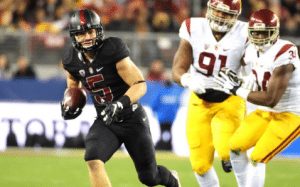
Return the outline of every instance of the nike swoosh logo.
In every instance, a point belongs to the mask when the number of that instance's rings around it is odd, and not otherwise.
[[[103,67],[99,68],[96,68],[96,72],[100,72],[103,68]]]

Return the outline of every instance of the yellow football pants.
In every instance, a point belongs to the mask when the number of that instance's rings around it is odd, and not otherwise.
[[[250,157],[252,161],[266,163],[271,160],[274,156],[280,152],[290,144],[294,140],[299,136],[300,132],[300,116],[292,113],[287,112],[279,113],[268,112],[260,110],[257,110],[249,114],[245,119],[230,141],[230,149],[237,151],[245,151],[254,146],[254,149]]]
[[[208,103],[203,100],[198,98],[193,92],[190,98],[187,119],[187,130],[186,130],[190,153],[190,160],[192,167],[193,171],[201,175],[207,172],[211,167],[213,162],[215,149],[219,156],[223,160],[229,160],[229,140],[234,132],[239,126],[245,115],[245,104],[244,100],[239,97],[235,96],[231,96],[223,102],[217,103]]]

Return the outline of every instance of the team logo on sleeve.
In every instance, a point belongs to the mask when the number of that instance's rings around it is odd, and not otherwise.
[[[205,51],[206,50],[211,46],[209,44],[205,44],[204,47]]]
[[[79,69],[79,74],[83,77],[85,77],[85,70],[81,69],[80,71]]]

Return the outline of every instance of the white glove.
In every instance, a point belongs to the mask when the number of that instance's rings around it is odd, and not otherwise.
[[[214,79],[213,79],[217,84],[221,86],[221,88],[215,88],[222,91],[228,94],[236,95],[241,97],[245,99],[247,99],[248,96],[251,90],[241,87],[241,83],[239,79],[236,75],[234,76],[231,75],[233,74],[229,74],[223,71],[220,71],[218,75],[219,76],[214,76]]]
[[[242,83],[243,81],[242,86],[243,88],[253,91],[258,91],[258,87],[257,83],[256,78],[253,74],[251,74],[247,76],[242,78]]]
[[[231,94],[236,95],[236,91],[239,87],[240,89],[241,84],[234,79],[229,77],[229,75],[221,71],[220,71],[218,75],[219,76],[214,76],[214,82],[221,86],[221,89],[228,94]]]
[[[198,94],[202,94],[206,92],[204,85],[205,85],[202,79],[191,74],[189,73],[185,73],[181,76],[180,81],[182,86],[189,89],[194,92]]]

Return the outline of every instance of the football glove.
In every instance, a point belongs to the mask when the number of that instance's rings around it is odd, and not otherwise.
[[[220,84],[220,88],[214,88],[214,89],[222,91],[228,94],[235,95],[237,95],[245,99],[247,99],[248,95],[250,92],[250,90],[243,87],[240,86],[242,86],[242,82],[236,74],[236,73],[231,70],[227,68],[222,68],[218,74],[218,76],[214,76],[214,79],[213,79],[219,86]]]
[[[254,91],[258,91],[258,87],[259,89],[255,76],[252,74],[251,74],[247,76],[242,78],[243,84],[242,82],[242,87],[249,90]]]
[[[76,110],[71,110],[69,106],[64,106],[63,102],[60,102],[61,108],[61,114],[64,120],[69,120],[77,118],[80,114],[81,114],[82,110],[81,108],[77,108]]]
[[[118,119],[121,113],[124,108],[130,106],[130,99],[129,97],[125,95],[126,96],[122,96],[119,100],[112,102],[102,104],[106,107],[101,111],[101,113],[100,114],[104,123],[107,125],[111,125],[110,124]]]
[[[106,125],[110,125],[117,117],[119,113],[123,110],[123,106],[122,103],[118,102],[110,102],[112,103],[107,103],[105,108],[101,111],[100,115],[102,116],[103,121]]]
[[[192,75],[193,74],[187,73],[185,73],[181,76],[180,81],[181,85],[186,88],[187,88],[194,92],[198,94],[203,94],[207,91],[205,89],[205,85],[202,79]]]

